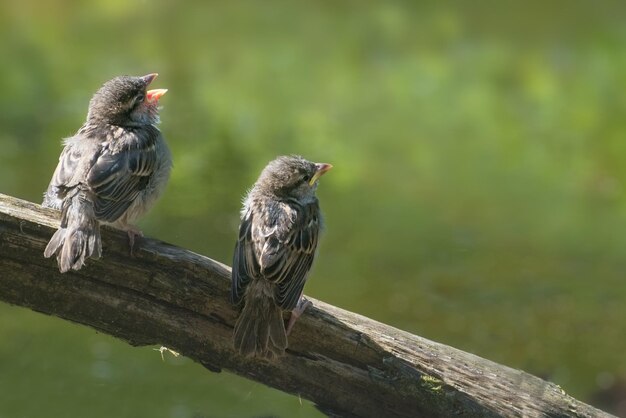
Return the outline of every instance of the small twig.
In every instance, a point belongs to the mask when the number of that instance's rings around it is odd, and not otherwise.
[[[152,349],[155,351],[159,351],[161,355],[163,361],[164,361],[164,357],[163,353],[167,351],[167,352],[171,353],[174,357],[177,357],[181,354],[165,346],[161,346],[160,348],[156,348]]]

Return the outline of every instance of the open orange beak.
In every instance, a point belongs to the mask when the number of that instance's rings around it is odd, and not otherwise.
[[[146,91],[146,98],[150,101],[157,101],[169,90],[165,89],[155,89]],[[157,77],[159,73],[151,73],[141,77],[144,81],[147,86],[151,84]]]
[[[315,173],[309,182],[309,186],[313,186],[318,179],[324,174],[334,167],[330,164],[326,163],[316,163],[316,171]]]
[[[165,89],[151,89],[153,90],[148,90],[146,93],[146,98],[150,101],[157,101],[169,90]]]

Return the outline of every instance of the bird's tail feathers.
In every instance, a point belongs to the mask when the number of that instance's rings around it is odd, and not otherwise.
[[[61,226],[55,233],[49,242],[44,252],[44,256],[48,258],[55,254],[57,259],[60,272],[64,273],[71,269],[78,270],[85,264],[86,257],[99,258],[102,250],[99,223],[96,218],[93,203],[83,191],[75,191],[68,193],[64,200],[62,210]]]
[[[284,325],[282,310],[276,303],[273,296],[273,284],[261,280],[254,280],[248,285],[244,299],[244,305],[235,326],[234,333],[234,346],[242,355],[270,358],[278,357],[284,354],[287,344],[287,337]]]

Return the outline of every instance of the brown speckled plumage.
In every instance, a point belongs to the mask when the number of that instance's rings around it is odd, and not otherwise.
[[[168,180],[172,164],[170,152],[158,128],[158,99],[166,90],[147,90],[148,85],[155,79],[156,73],[140,77],[121,76],[106,82],[91,99],[86,122],[75,135],[64,140],[64,147],[49,186],[44,195],[43,205],[62,210],[61,226],[51,239],[44,253],[45,258],[56,254],[60,272],[81,269],[88,257],[98,258],[101,254],[101,246],[99,228],[100,223],[106,223],[127,231],[131,240],[131,251],[134,236],[141,233],[131,223],[147,212],[162,193]]]
[[[283,312],[297,310],[308,273],[315,257],[322,222],[318,200],[315,195],[319,177],[332,167],[328,164],[316,164],[297,156],[278,157],[268,164],[247,196],[242,210],[239,235],[234,254],[232,273],[232,290],[231,295],[233,303],[242,308],[234,330],[234,345],[244,355],[272,358],[281,355],[287,347],[287,334],[283,321]]]

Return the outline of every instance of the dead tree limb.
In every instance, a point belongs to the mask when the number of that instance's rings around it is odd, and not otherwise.
[[[217,372],[223,369],[313,401],[323,411],[332,416],[387,417],[497,417],[595,417],[608,415],[567,395],[556,385],[527,374],[442,344],[436,343],[316,300],[299,321],[291,336],[287,355],[275,362],[241,358],[232,349],[231,336],[236,313],[228,302],[230,269],[225,265],[189,251],[152,239],[142,239],[134,258],[129,257],[125,233],[103,228],[104,259],[91,261],[79,272],[59,274],[55,259],[44,259],[42,253],[58,222],[58,212],[8,196],[0,195],[0,300],[86,325],[126,341],[133,346],[163,344]]]

